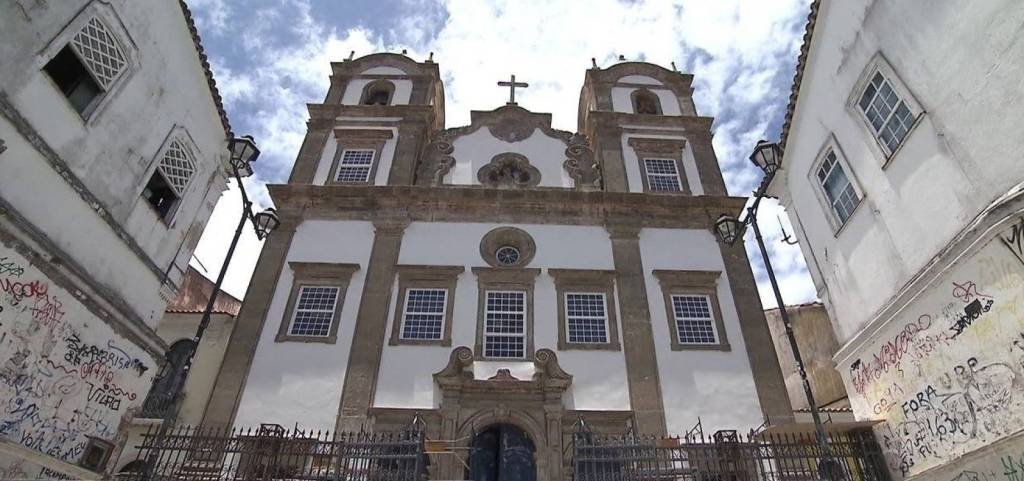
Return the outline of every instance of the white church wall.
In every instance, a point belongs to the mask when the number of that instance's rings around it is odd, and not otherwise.
[[[350,81],[346,88],[342,98],[341,104],[346,105],[358,105],[362,95],[364,87],[369,83],[377,79],[375,78],[368,79],[362,78],[357,78]],[[392,98],[391,105],[408,105],[410,101],[412,88],[412,80],[404,79],[390,79],[386,79],[395,85],[395,90]],[[369,74],[369,71],[363,73]]]
[[[375,229],[370,222],[307,220],[298,227],[286,259],[292,261],[344,263],[360,264],[360,269],[353,274],[343,301],[336,344],[302,342],[275,342],[292,286],[293,274],[286,262],[278,281],[239,406],[236,421],[236,426],[255,426],[261,423],[276,423],[288,426],[297,425],[309,429],[334,429],[357,314]]]
[[[668,433],[683,434],[701,419],[705,432],[721,429],[748,429],[762,424],[762,414],[729,282],[719,248],[710,231],[702,230],[645,229],[640,232],[640,246],[665,409]],[[730,351],[698,350],[673,351],[670,344],[671,334],[662,290],[658,280],[652,273],[655,269],[678,270],[710,270],[724,272],[718,281],[717,294],[730,347]]]
[[[506,142],[493,136],[488,128],[484,127],[470,134],[459,137],[453,143],[454,149],[453,156],[456,160],[456,164],[444,178],[444,183],[460,185],[478,185],[477,174],[480,168],[488,164],[495,155],[508,152],[518,153],[528,158],[531,165],[537,168],[541,174],[540,187],[573,187],[574,183],[565,170],[562,165],[566,158],[566,145],[562,140],[548,136],[540,129],[535,129],[531,136],[519,142],[512,143]]]
[[[630,192],[644,192],[643,181],[640,168],[640,159],[633,148],[629,144],[630,138],[645,138],[668,139],[687,140],[682,130],[673,130],[663,129],[666,133],[646,135],[623,134],[621,138],[622,152],[626,171],[627,183]],[[704,194],[697,168],[696,161],[688,141],[683,147],[682,158],[683,168],[688,189],[695,196]]]
[[[399,134],[397,128],[385,128],[380,130],[389,130],[393,133],[393,137],[386,140],[379,155],[376,172],[373,181],[374,185],[386,185],[393,160]],[[331,167],[339,147],[337,138],[332,130],[328,137],[313,178],[313,185],[323,185],[328,184]],[[353,129],[367,129],[372,127],[348,124],[344,126],[337,126],[338,130]],[[360,121],[383,121],[394,120],[391,118],[373,117],[369,118],[361,118]]]
[[[479,255],[479,241],[488,232],[505,224],[462,223],[415,223],[406,228],[399,257],[399,265],[461,265],[467,268],[458,278],[453,315],[452,346],[385,346],[374,404],[381,407],[433,408],[438,404],[431,375],[444,367],[453,348],[459,346],[474,346],[476,337],[478,291],[476,278],[470,269],[489,266]],[[557,303],[553,280],[545,271],[536,278],[534,297],[534,341],[536,349],[547,348],[555,350],[563,368],[574,376],[566,407],[580,409],[629,409],[624,357],[621,351],[557,351]],[[532,235],[537,247],[536,255],[527,268],[614,269],[608,235],[604,228],[588,226],[515,225]],[[479,363],[477,376],[490,377],[498,367],[508,367],[517,372],[523,371],[523,363],[496,361]],[[389,312],[388,337],[392,326],[397,298],[394,294]]]

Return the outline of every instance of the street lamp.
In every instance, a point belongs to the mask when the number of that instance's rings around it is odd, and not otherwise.
[[[755,236],[786,332],[801,379],[806,398],[809,406],[822,459],[818,466],[819,476],[824,480],[841,479],[842,469],[834,459],[814,397],[805,367],[781,293],[756,217],[761,200],[767,196],[766,191],[768,186],[781,165],[782,152],[778,144],[762,140],[757,144],[749,159],[764,172],[765,176],[754,194],[754,201],[746,210],[746,215],[741,219],[723,213],[716,220],[713,227],[716,234],[724,244],[732,245],[741,238],[747,225],[752,226]]]
[[[229,162],[232,172],[242,198],[243,212],[226,255],[191,344],[184,356],[181,372],[172,374],[178,376],[166,398],[169,402],[163,417],[164,421],[161,427],[162,435],[176,416],[177,401],[188,375],[198,345],[209,325],[210,318],[235,249],[247,222],[251,222],[259,240],[263,240],[279,226],[280,220],[274,208],[268,208],[261,212],[253,214],[252,204],[247,195],[241,179],[253,173],[251,164],[257,159],[260,153],[252,137],[248,135],[230,140],[228,146],[231,156]]]

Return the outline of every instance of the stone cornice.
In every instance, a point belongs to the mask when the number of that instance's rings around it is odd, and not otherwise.
[[[641,227],[709,229],[720,213],[738,215],[747,200],[743,197],[711,196],[688,196],[559,189],[503,190],[466,186],[374,186],[275,184],[267,187],[282,216],[295,215],[307,219],[368,220],[386,219],[411,221],[484,222],[613,226],[626,224]]]
[[[389,106],[379,105],[353,105],[311,103],[306,106],[310,117],[309,122],[310,126],[324,124],[332,128],[335,124],[337,117],[365,117],[369,120],[382,117],[397,118],[394,125],[416,121],[431,125],[434,119],[434,107],[427,105],[393,105]]]
[[[588,117],[588,129],[593,128],[599,129],[618,128],[622,125],[661,127],[680,127],[689,132],[698,133],[709,133],[714,119],[713,117],[699,116],[677,116],[659,115],[639,116],[627,113],[604,111],[591,111]]]

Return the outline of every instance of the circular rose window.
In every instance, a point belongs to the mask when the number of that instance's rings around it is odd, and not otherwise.
[[[502,246],[494,253],[498,264],[507,266],[514,265],[520,260],[520,252],[516,247],[510,246]]]

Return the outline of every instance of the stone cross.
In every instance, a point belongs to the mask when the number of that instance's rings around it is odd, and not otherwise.
[[[515,91],[516,87],[520,87],[524,88],[528,87],[528,84],[523,82],[515,82],[515,75],[513,74],[508,82],[502,81],[497,82],[498,86],[506,87],[510,87],[510,97],[509,104],[515,104]]]

